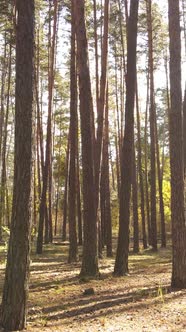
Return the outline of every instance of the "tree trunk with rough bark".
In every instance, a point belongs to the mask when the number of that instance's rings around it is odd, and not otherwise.
[[[114,270],[114,275],[123,275],[128,273],[128,264],[129,242],[129,230],[130,208],[130,196],[131,192],[132,172],[132,163],[133,145],[134,111],[135,88],[136,86],[136,58],[137,36],[138,8],[139,0],[135,0],[131,2],[130,11],[130,15],[128,21],[127,55],[127,66],[126,89],[125,125],[125,129],[122,152],[121,165],[121,178],[120,197],[119,220],[119,230],[118,241],[115,265]]]
[[[169,10],[169,34],[170,42],[169,46],[170,52],[170,95],[171,99],[170,116],[170,155],[171,177],[171,202],[172,224],[172,244],[173,252],[172,275],[172,287],[177,288],[186,288],[186,227],[184,213],[184,173],[183,150],[182,105],[181,76],[181,52],[180,19],[179,2],[174,0],[168,0]]]
[[[33,70],[34,48],[34,0],[29,1],[19,0],[16,3],[17,22],[16,37],[16,94],[15,117],[15,141],[14,182],[12,216],[10,237],[5,277],[5,282],[3,291],[2,308],[2,316],[1,323],[4,328],[9,331],[21,330],[25,327],[26,321],[26,308],[28,296],[29,271],[29,267],[31,216],[31,195],[32,173],[32,166],[33,114]]]
[[[88,64],[88,50],[85,21],[85,4],[84,0],[77,1],[73,0],[75,11],[76,28],[77,50],[77,59],[79,78],[80,108],[81,131],[82,149],[82,162],[83,184],[83,201],[84,223],[83,261],[82,261],[81,276],[89,276],[94,277],[98,276],[98,257],[97,234],[95,191],[94,166],[94,155],[92,135],[92,108],[93,110],[92,101],[90,74]]]
[[[57,23],[57,14],[58,4],[57,0],[53,0],[54,2],[54,20],[53,27],[52,42],[50,54],[49,59],[49,67],[48,90],[49,94],[48,99],[48,110],[47,129],[46,148],[45,159],[45,163],[43,171],[43,185],[40,204],[39,215],[39,225],[38,229],[37,248],[37,254],[41,254],[43,245],[43,237],[44,219],[45,221],[45,231],[48,229],[52,221],[46,218],[47,198],[47,192],[49,181],[49,170],[51,157],[52,137],[52,113],[53,99],[54,77],[54,65],[56,37]],[[49,241],[49,234],[46,233],[46,237]],[[47,216],[50,217],[52,216],[48,214],[47,210]]]

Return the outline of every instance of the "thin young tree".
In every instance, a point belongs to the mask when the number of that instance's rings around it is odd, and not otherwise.
[[[76,63],[76,51],[75,28],[75,24],[74,5],[72,1],[71,6],[71,57],[70,80],[70,156],[69,179],[69,240],[70,244],[69,249],[69,259],[68,257],[69,262],[77,261],[77,244],[76,221],[76,142],[76,137],[77,115],[77,86]]]
[[[133,149],[132,176],[132,196],[133,214],[133,242],[134,240],[133,247],[133,251],[134,253],[138,253],[139,251],[139,226],[138,207],[138,191],[137,174],[136,159],[135,144],[135,140],[133,144]]]
[[[140,196],[140,200],[141,218],[142,228],[143,244],[143,248],[146,249],[147,249],[147,242],[146,227],[145,208],[145,199],[144,186],[144,182],[142,166],[142,157],[141,138],[140,134],[141,132],[140,113],[139,107],[138,88],[138,84],[136,84],[136,108],[137,128],[137,140],[138,146],[137,144],[138,150],[138,166],[139,180]]]
[[[148,60],[149,64],[150,96],[150,196],[151,218],[151,241],[153,250],[157,252],[157,230],[156,209],[156,159],[155,136],[155,126],[156,116],[155,101],[154,78],[154,59],[153,38],[152,15],[152,0],[146,0],[147,21],[148,39]]]
[[[34,0],[27,1],[21,0],[16,0],[17,25],[16,34],[16,93],[15,116],[15,141],[14,182],[12,216],[10,237],[3,293],[2,306],[2,318],[1,323],[4,328],[9,331],[21,330],[25,327],[26,319],[26,307],[28,295],[29,271],[30,238],[31,218],[31,194],[32,172],[32,165],[33,109],[33,68],[34,46]]]
[[[109,170],[109,120],[108,116],[109,116],[108,93],[108,88],[107,90],[106,97],[105,120],[104,130],[103,143],[102,160],[101,179],[100,188],[101,186],[100,193],[100,202],[102,214],[101,217],[102,235],[101,233],[102,242],[103,246],[105,243],[107,246],[107,257],[112,257],[112,219],[111,215],[110,196],[110,180],[109,175],[110,177]]]
[[[69,146],[70,139],[69,135],[70,136],[68,133],[68,139],[66,153],[65,170],[65,183],[64,187],[63,204],[62,203],[63,207],[62,206],[63,212],[62,229],[62,241],[66,241],[67,235],[67,230],[68,212],[68,191],[69,171],[69,156],[70,150]]]
[[[80,172],[79,157],[78,140],[78,132],[77,134],[76,141],[77,139],[76,148],[76,175],[77,173],[76,180],[76,208],[77,212],[78,228],[78,244],[81,245],[82,245],[83,241],[82,234],[82,217],[81,200],[81,193],[80,176]]]
[[[7,164],[6,160],[7,152],[7,147],[8,127],[9,116],[10,106],[10,92],[11,84],[12,64],[12,45],[10,42],[9,49],[8,67],[7,88],[7,95],[6,106],[4,124],[4,133],[2,143],[2,161],[1,176],[1,180],[0,201],[0,228],[3,224],[3,220],[5,219],[6,205],[6,197],[7,177]],[[0,233],[0,240],[1,238],[1,231]]]
[[[47,192],[49,179],[49,170],[51,163],[51,159],[52,137],[52,122],[53,100],[54,80],[55,48],[56,42],[57,22],[57,18],[58,4],[57,0],[53,0],[54,6],[54,20],[52,38],[52,43],[50,52],[49,63],[49,68],[48,91],[48,108],[47,131],[46,146],[45,159],[45,163],[43,171],[43,186],[42,190],[40,206],[39,215],[39,225],[38,229],[37,248],[36,250],[38,254],[42,254],[43,242],[43,235],[44,221],[46,218],[45,227],[45,232],[48,225],[48,221],[46,217],[48,217],[48,213],[46,213]],[[49,222],[51,223],[51,219]]]
[[[4,36],[4,41],[3,60],[3,66],[1,76],[1,80],[0,105],[1,106],[0,109],[0,155],[2,155],[3,155],[3,135],[5,124],[5,87],[7,72],[6,68],[7,66],[7,35],[5,31]],[[0,193],[0,241],[2,241],[2,230],[3,212],[3,204],[4,196],[3,189],[3,185],[1,182]],[[2,169],[3,167],[3,162],[4,161],[2,160]],[[2,158],[3,159],[3,156],[2,157]],[[1,163],[1,159],[0,161]]]
[[[106,100],[107,78],[107,70],[108,48],[108,40],[109,18],[109,0],[105,0],[104,5],[104,25],[102,42],[101,63],[101,70],[100,83],[99,94],[97,114],[98,114],[97,119],[97,128],[95,158],[95,169],[96,203],[96,214],[97,212],[98,205],[99,203],[99,189],[101,169],[102,148],[103,144],[104,119],[105,115]]]
[[[156,149],[157,167],[158,184],[159,194],[159,202],[160,216],[160,220],[161,238],[161,247],[166,247],[166,238],[165,219],[164,209],[163,190],[163,170],[161,169],[160,160],[160,150],[158,138],[158,134],[157,121],[155,123],[155,131]]]
[[[149,80],[150,82],[149,75],[149,71],[148,69],[147,77],[147,81],[146,100],[145,119],[144,138],[144,144],[145,142],[144,151],[144,162],[145,188],[145,195],[146,213],[147,222],[148,236],[148,244],[151,245],[151,227],[150,216],[150,212],[149,185],[149,178],[148,173],[149,175],[148,164],[148,123],[149,97]]]

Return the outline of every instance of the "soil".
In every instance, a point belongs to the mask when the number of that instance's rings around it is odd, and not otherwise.
[[[149,250],[142,251],[138,254],[130,254],[129,264],[130,270],[130,275],[123,277],[115,277],[112,275],[114,263],[114,258],[104,258],[100,260],[100,271],[101,275],[98,280],[79,279],[79,274],[81,263],[67,264],[68,246],[60,243],[44,247],[43,255],[32,255],[30,290],[28,308],[27,331],[32,332],[47,332],[52,331],[71,332],[91,332],[95,331],[118,332],[122,331],[129,332],[159,332],[182,332],[186,331],[186,290],[173,290],[170,288],[171,270],[171,248],[165,249],[159,249],[157,254]],[[1,264],[1,273],[3,273],[3,268]]]

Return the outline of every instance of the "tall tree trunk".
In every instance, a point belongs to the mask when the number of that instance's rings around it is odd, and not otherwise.
[[[15,142],[14,179],[13,202],[11,228],[4,286],[2,304],[2,316],[1,323],[4,328],[9,331],[21,330],[25,327],[26,319],[26,308],[28,296],[30,239],[31,217],[31,194],[32,172],[32,146],[33,110],[33,69],[34,47],[34,0],[29,1],[18,0],[16,4],[17,18],[16,41],[16,95],[15,118]]]
[[[184,96],[183,105],[183,135],[184,153],[184,179],[186,182],[186,82],[185,84]],[[185,57],[186,55],[186,24],[185,9],[185,2],[186,1],[182,0],[182,11],[183,17],[184,33],[184,37],[185,53]]]
[[[142,228],[143,244],[143,248],[146,249],[147,247],[147,241],[146,228],[145,209],[145,205],[144,186],[143,178],[142,161],[141,143],[141,139],[140,135],[141,131],[140,120],[139,106],[138,93],[138,86],[136,83],[136,103],[137,127],[137,131],[138,151],[138,168],[139,176],[140,196],[140,204],[141,214]]]
[[[97,123],[98,123],[97,128],[96,146],[95,165],[95,175],[96,197],[96,214],[97,212],[98,205],[99,199],[99,189],[100,177],[101,171],[100,173],[101,163],[101,157],[103,138],[103,130],[104,122],[105,110],[106,98],[107,76],[107,69],[108,47],[108,33],[109,11],[109,0],[105,0],[104,11],[104,27],[103,40],[101,58],[101,67],[100,88],[100,92],[98,106],[98,111],[97,109],[98,114]]]
[[[110,194],[110,182],[109,163],[109,114],[108,95],[108,85],[107,87],[106,99],[105,118],[105,152],[103,157],[105,160],[105,211],[106,231],[106,237],[107,253],[107,257],[112,257],[112,220],[111,213]]]
[[[68,212],[68,189],[69,171],[69,162],[70,144],[70,134],[68,134],[68,139],[66,155],[65,175],[65,185],[64,189],[63,206],[63,214],[62,231],[62,241],[66,241],[67,226]]]
[[[166,239],[165,220],[164,209],[163,190],[163,170],[161,170],[160,161],[160,154],[159,147],[158,136],[157,121],[155,121],[155,132],[156,148],[157,166],[158,183],[159,195],[159,201],[160,215],[160,219],[161,237],[161,247],[166,247]]]
[[[121,138],[121,142],[123,141],[124,129],[124,86],[125,84],[124,77],[126,77],[126,75],[123,71],[123,61],[124,61],[122,57],[120,57],[120,66],[119,70],[120,74],[120,90],[119,88],[120,96],[120,115],[121,121],[120,119],[121,124],[120,126],[121,130],[120,134]],[[122,150],[122,145],[121,148]]]
[[[5,88],[7,69],[7,45],[7,34],[5,31],[4,40],[4,53],[3,66],[1,76],[1,97],[0,120],[0,156],[4,155],[3,154],[3,151],[2,151],[4,147],[3,145],[4,135],[5,130],[6,132],[5,123]],[[0,242],[2,239],[2,222],[3,216],[4,210],[3,212],[4,198],[4,192],[2,184],[1,183],[0,194]],[[2,159],[2,169],[3,167],[3,163],[5,160],[5,158],[3,162],[3,158]],[[1,157],[0,159],[0,165],[1,163]]]
[[[7,227],[10,228],[10,211],[9,196],[8,185],[6,181],[6,213]]]
[[[109,156],[111,169],[112,179],[112,188],[114,192],[116,189],[115,181],[114,166],[114,161],[112,159],[112,154],[110,140],[109,143]]]
[[[7,41],[7,36],[5,31],[4,42],[4,51],[3,58],[4,58],[3,62],[3,66],[1,76],[1,101],[0,118],[0,153],[1,155],[2,145],[3,132],[4,124],[4,115],[5,97],[5,89],[6,71],[6,65],[7,49],[7,45],[6,47]]]
[[[122,113],[120,112],[119,111],[119,100],[118,96],[119,92],[118,86],[117,63],[117,59],[116,46],[115,49],[115,90],[116,104],[115,119],[117,126],[115,124],[115,130],[117,134],[116,133],[118,147],[118,151],[119,161],[121,160],[122,142],[123,135],[122,134],[123,130],[122,129],[123,122],[120,119],[119,113]],[[123,118],[123,117],[124,116],[120,117]],[[121,87],[120,88],[121,90]]]
[[[72,262],[77,260],[77,245],[76,222],[76,145],[77,141],[76,138],[77,116],[77,86],[76,63],[76,51],[75,28],[75,20],[74,5],[72,0],[71,7],[71,57],[70,80],[70,156],[69,179],[69,240],[70,244],[69,249],[69,253],[68,262]]]
[[[82,231],[82,218],[81,199],[81,191],[80,176],[80,172],[79,153],[79,146],[78,127],[78,114],[77,112],[76,130],[76,176],[76,198],[77,204],[76,202],[77,211],[78,229],[78,244],[81,245],[83,244]]]
[[[55,218],[54,231],[54,235],[56,236],[58,232],[58,222],[59,206],[59,200],[61,191],[60,190],[61,185],[60,182],[60,172],[61,166],[59,162],[58,164],[58,170],[57,183],[56,196],[55,213]],[[58,154],[59,152],[59,159],[61,156],[61,143],[59,146]],[[61,127],[60,125],[60,130],[59,137],[61,140],[62,132]]]
[[[122,152],[121,169],[121,180],[120,197],[119,220],[119,229],[118,242],[114,272],[117,275],[123,275],[128,273],[128,263],[129,241],[129,230],[130,208],[130,196],[131,192],[132,172],[132,164],[133,142],[134,113],[134,104],[136,81],[136,57],[137,35],[138,7],[139,0],[135,0],[131,2],[130,10],[130,14],[128,24],[127,52],[127,66],[126,89],[125,125],[125,129]]]
[[[55,213],[55,217],[54,230],[54,236],[58,235],[57,234],[58,224],[58,220],[59,204],[59,186],[60,188],[59,183],[59,178],[58,180],[57,186],[56,199]]]
[[[119,151],[118,136],[118,132],[116,126],[116,119],[114,119],[114,127],[115,131],[114,140],[115,145],[116,161],[116,170],[117,182],[117,186],[118,200],[120,196],[121,175],[120,166],[120,155]]]
[[[151,230],[150,213],[149,194],[149,188],[148,190],[149,185],[148,180],[148,142],[148,117],[149,99],[149,72],[147,75],[147,91],[146,102],[145,121],[144,139],[145,141],[145,163],[145,193],[146,211],[147,222],[148,234],[148,242],[150,246],[151,244]]]
[[[129,15],[128,14],[128,0],[124,0],[125,10],[125,14],[126,24],[126,28],[128,24]]]
[[[119,200],[120,186],[120,163],[121,159],[122,143],[121,132],[122,132],[121,128],[122,124],[120,123],[119,114],[119,108],[118,89],[118,84],[117,65],[117,47],[115,42],[115,55],[114,53],[115,61],[115,76],[114,74],[115,80],[115,96],[116,108],[114,112],[114,122],[115,140],[116,159],[116,166],[117,184],[118,198]]]
[[[53,239],[53,227],[52,208],[53,190],[53,181],[52,176],[53,178],[52,171],[52,150],[51,148],[50,158],[49,167],[49,171],[48,188],[48,209],[49,221],[48,219],[49,227],[48,237],[49,239],[49,243],[52,243]],[[52,146],[52,141],[51,144]]]
[[[93,156],[92,127],[91,120],[93,107],[92,102],[90,74],[88,64],[88,50],[85,21],[85,5],[84,0],[80,0],[78,1],[72,0],[74,4],[76,21],[77,52],[77,56],[79,77],[80,107],[81,130],[82,150],[83,185],[83,198],[84,220],[84,232],[83,255],[81,274],[82,275],[97,277],[98,273],[98,259],[97,236],[96,210],[95,193],[94,169]]]
[[[184,153],[184,179],[186,179],[186,86],[185,88],[184,94],[183,109],[183,137]]]
[[[105,154],[105,137],[103,137],[103,146],[102,157],[103,155],[101,169],[100,188],[100,213],[101,221],[99,231],[99,237],[100,235],[99,242],[99,253],[100,259],[102,256],[102,249],[104,248],[106,241],[106,222],[105,207],[106,209],[105,202],[105,158],[104,160]]]
[[[99,71],[98,54],[98,43],[97,26],[97,4],[96,0],[93,1],[94,7],[94,32],[95,50],[95,65],[96,83],[96,103],[97,109],[98,111],[99,103]]]
[[[101,233],[100,254],[102,254],[102,249],[105,245],[106,243],[107,247],[107,257],[112,257],[112,222],[111,218],[110,195],[110,190],[109,167],[109,154],[108,150],[109,144],[109,134],[108,111],[108,91],[107,89],[106,99],[105,116],[104,135],[103,140],[102,163],[101,173],[100,190],[100,195],[101,217]]]
[[[136,160],[135,147],[135,143],[134,141],[133,149],[133,153],[132,176],[132,192],[133,210],[133,226],[134,234],[133,239],[134,237],[133,251],[134,253],[138,253],[139,251],[139,227],[138,208],[138,192],[137,179]]]
[[[172,223],[172,244],[173,252],[172,275],[172,287],[179,288],[186,288],[186,227],[184,215],[184,180],[183,157],[183,138],[182,115],[182,102],[181,79],[181,51],[180,20],[179,1],[170,0],[168,1],[169,9],[169,34],[170,42],[169,46],[170,50],[170,89],[171,97],[170,120],[170,155],[171,177],[171,201]]]
[[[185,52],[185,56],[186,54],[186,21],[185,12],[186,8],[185,5],[185,1],[183,0],[181,1],[182,5],[182,9],[183,21],[184,30],[183,28],[184,34],[184,40]]]
[[[76,159],[76,161],[77,167],[76,165],[77,179],[76,189],[77,197],[77,211],[78,227],[78,244],[81,245],[83,244],[82,231],[82,219],[81,202],[81,192],[80,181],[79,176],[80,178],[79,169],[79,160]]]
[[[156,162],[155,139],[155,127],[156,115],[155,106],[154,75],[154,70],[153,47],[153,38],[152,23],[152,19],[151,0],[146,0],[147,16],[148,41],[148,45],[149,67],[150,89],[150,138],[151,142],[150,147],[151,160],[150,181],[151,191],[150,195],[151,201],[151,237],[152,247],[154,251],[157,251],[157,232],[156,209]]]
[[[99,93],[99,97],[97,105],[97,130],[95,152],[95,161],[94,165],[95,177],[95,194],[96,204],[95,208],[97,213],[98,212],[99,200],[101,169],[102,148],[103,146],[103,129],[104,125],[105,107],[106,98],[107,76],[107,69],[108,47],[108,34],[109,12],[109,0],[105,0],[104,5],[104,13],[103,32],[103,36],[101,46],[101,71]],[[99,231],[100,236],[99,237],[99,241],[101,238],[101,234]],[[100,224],[98,229],[101,230]],[[98,78],[97,74],[95,78]],[[101,245],[98,247],[101,248]]]
[[[37,169],[37,164],[35,160],[33,167],[33,185],[33,211],[32,215],[33,217],[31,235],[31,242],[33,241],[33,237],[32,234],[34,234],[35,235],[37,227],[37,181],[36,177]],[[36,149],[36,145],[34,143],[34,150]],[[33,152],[35,156],[35,151],[33,151]]]
[[[10,96],[11,76],[12,70],[11,72],[12,62],[12,46],[10,43],[9,50],[8,69],[8,76],[7,89],[6,112],[4,122],[4,131],[2,149],[2,160],[1,179],[1,186],[0,205],[0,229],[2,224],[3,226],[3,219],[5,218],[5,214],[6,194],[6,169],[7,145],[8,125],[9,116]],[[0,240],[1,238],[1,230],[0,232]]]
[[[122,53],[123,65],[124,73],[123,77],[126,77],[126,70],[125,55],[125,41],[123,31],[122,13],[121,4],[121,0],[118,0],[119,13],[119,17],[120,31],[121,43]],[[127,15],[128,17],[128,13],[127,11]]]
[[[47,132],[45,162],[43,173],[43,185],[40,205],[39,218],[39,226],[38,230],[37,247],[37,253],[40,254],[42,253],[43,241],[43,234],[44,218],[47,220],[45,217],[46,209],[46,198],[49,176],[49,170],[51,154],[51,150],[52,130],[52,110],[53,98],[54,76],[54,57],[56,38],[57,16],[57,10],[58,4],[57,0],[54,0],[54,17],[53,32],[52,41],[51,52],[50,61],[49,82],[49,86],[48,109]]]

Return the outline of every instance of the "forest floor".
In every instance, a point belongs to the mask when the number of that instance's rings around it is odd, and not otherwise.
[[[30,290],[28,309],[28,318],[27,331],[32,332],[47,332],[52,331],[71,332],[118,332],[122,331],[129,332],[148,332],[159,331],[182,332],[186,331],[186,290],[178,291],[174,291],[170,289],[171,267],[171,249],[160,249],[157,254],[149,250],[142,251],[138,254],[130,254],[129,264],[130,270],[130,275],[119,278],[112,275],[114,263],[114,258],[104,258],[100,260],[100,267],[101,277],[97,280],[79,280],[80,262],[70,264],[66,263],[68,254],[68,246],[64,244],[52,244],[54,245],[45,246],[43,255],[32,255]],[[4,267],[3,256],[3,252],[1,247],[0,284],[0,289],[2,293]],[[90,288],[94,288],[94,294],[85,296],[84,291]]]

